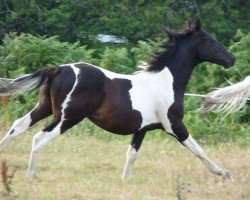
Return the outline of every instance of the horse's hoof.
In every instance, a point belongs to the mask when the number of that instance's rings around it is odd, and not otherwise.
[[[231,176],[229,172],[230,171],[224,170],[223,169],[220,173],[220,174],[223,178],[224,180],[232,178],[231,177]]]
[[[130,179],[131,177],[131,173],[123,173],[122,177],[121,177],[123,181],[126,181]]]
[[[38,180],[38,176],[35,174],[28,174],[29,179],[34,180]]]
[[[126,181],[130,179],[130,176],[122,175],[121,177],[123,181]]]

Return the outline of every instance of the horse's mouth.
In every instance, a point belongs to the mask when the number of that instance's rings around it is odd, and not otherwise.
[[[228,69],[234,66],[234,62],[233,64],[225,64],[222,66],[226,69]]]
[[[224,61],[223,67],[226,69],[233,67],[235,63],[235,57],[233,56],[229,61],[228,59],[225,63]]]

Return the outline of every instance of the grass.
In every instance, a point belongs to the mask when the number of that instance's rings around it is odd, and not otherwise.
[[[0,185],[0,200],[7,200],[89,200],[173,200],[177,199],[194,200],[212,200],[216,199],[223,200],[245,200],[250,199],[250,147],[241,147],[235,143],[222,143],[215,146],[207,145],[203,145],[204,149],[215,162],[231,171],[232,176],[232,180],[224,181],[219,177],[211,174],[203,164],[181,145],[171,137],[160,140],[156,140],[146,137],[133,168],[132,178],[127,181],[120,180],[125,161],[125,155],[130,137],[126,136],[124,140],[115,139],[109,140],[98,139],[92,136],[85,136],[81,135],[73,136],[69,134],[65,134],[47,146],[42,153],[39,168],[39,180],[30,180],[27,176],[27,170],[30,150],[33,133],[38,131],[38,127],[21,136],[10,144],[0,156],[0,161],[6,159],[10,170],[17,170],[10,186],[12,190],[9,196],[6,194],[2,185]],[[4,133],[7,129],[3,128],[0,136],[3,137]]]

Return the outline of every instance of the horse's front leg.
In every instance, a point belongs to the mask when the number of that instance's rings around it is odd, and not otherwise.
[[[216,164],[212,161],[211,161],[203,150],[192,137],[190,134],[186,140],[182,142],[189,150],[199,158],[200,158],[203,163],[208,167],[211,172],[215,174],[220,175],[224,178],[226,178],[230,179],[230,175],[229,171],[221,168]]]
[[[227,170],[223,169],[216,164],[212,161],[209,158],[204,151],[200,146],[192,137],[188,132],[181,118],[175,117],[172,116],[171,120],[166,116],[161,118],[162,120],[162,124],[165,130],[170,133],[172,134],[187,148],[205,164],[211,172],[215,174],[220,175],[224,178],[230,178],[230,174]]]

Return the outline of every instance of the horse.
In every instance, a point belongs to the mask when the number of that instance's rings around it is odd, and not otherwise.
[[[169,40],[166,44],[162,46],[162,51],[155,54],[149,63],[149,67],[134,74],[130,75],[118,74],[88,63],[82,62],[70,64],[64,64],[59,67],[44,68],[33,73],[19,77],[11,81],[7,79],[0,79],[0,94],[14,96],[26,91],[31,91],[39,88],[39,100],[36,106],[27,114],[14,122],[10,129],[0,142],[0,153],[9,142],[39,121],[53,114],[53,121],[41,131],[34,135],[33,140],[28,170],[28,176],[37,177],[38,163],[41,150],[50,142],[81,121],[87,118],[101,128],[115,134],[127,135],[132,134],[132,139],[126,154],[126,162],[122,176],[125,179],[130,178],[132,167],[147,131],[161,129],[175,138],[203,162],[211,172],[226,178],[230,178],[230,173],[210,160],[204,151],[189,133],[183,122],[184,110],[184,93],[194,68],[198,64],[206,61],[221,65],[225,68],[233,67],[236,58],[207,32],[201,28],[201,23],[199,19],[189,22],[187,27],[177,31],[166,29]]]

